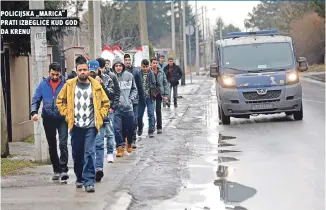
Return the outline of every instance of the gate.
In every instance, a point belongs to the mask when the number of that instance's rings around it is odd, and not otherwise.
[[[9,49],[7,48],[3,48],[3,43],[1,43],[1,76],[3,88],[3,92],[5,108],[6,112],[7,124],[8,138],[9,142],[12,142],[12,128],[11,109],[11,102],[10,75],[10,58]]]

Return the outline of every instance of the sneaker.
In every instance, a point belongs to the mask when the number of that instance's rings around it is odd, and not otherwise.
[[[170,107],[170,102],[167,102],[166,104],[169,109]]]
[[[154,132],[150,132],[149,134],[149,138],[154,138]]]
[[[123,147],[121,146],[120,145],[117,149],[117,152],[116,157],[123,157],[125,153],[125,151]]]
[[[69,176],[67,172],[63,172],[62,174],[61,172],[61,181],[65,181],[69,179]]]
[[[100,168],[96,169],[96,171],[95,178],[96,182],[100,182],[103,176],[104,176],[103,169],[101,168]]]
[[[52,175],[52,180],[59,180],[61,175],[59,174],[61,173],[54,173],[53,177]]]
[[[86,185],[85,190],[87,193],[91,193],[95,192],[95,187],[93,186],[87,186]]]
[[[75,184],[76,188],[82,188],[83,187],[83,183],[76,181]]]
[[[132,144],[132,148],[135,149],[137,148],[137,145],[135,140]]]
[[[107,162],[109,163],[113,163],[114,161],[114,155],[112,154],[107,154]]]
[[[133,151],[133,148],[131,144],[127,144],[127,152],[130,153]]]
[[[157,134],[162,134],[162,129],[157,129]]]
[[[138,128],[137,135],[140,136],[141,136],[143,132],[143,128]]]

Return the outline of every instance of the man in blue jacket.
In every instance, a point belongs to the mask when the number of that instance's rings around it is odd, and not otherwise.
[[[31,112],[32,120],[35,121],[39,120],[38,112],[41,102],[43,102],[42,115],[44,128],[49,148],[50,159],[51,161],[54,173],[52,180],[65,180],[69,179],[68,173],[68,151],[67,147],[68,131],[68,126],[63,116],[61,116],[56,105],[56,100],[58,95],[62,88],[65,83],[65,78],[61,74],[61,68],[59,63],[54,62],[49,65],[49,76],[44,80],[40,83],[36,90],[32,100],[31,107]],[[59,137],[60,158],[59,160],[57,149],[57,142],[56,135],[58,131]]]

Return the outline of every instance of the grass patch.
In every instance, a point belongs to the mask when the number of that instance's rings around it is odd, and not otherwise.
[[[321,64],[317,65],[313,65],[308,67],[308,72],[325,72],[325,64]]]
[[[34,139],[34,135],[32,135],[30,136],[23,140],[25,141],[22,142],[33,144],[35,143]]]
[[[17,175],[21,174],[20,169],[23,169],[29,167],[33,167],[41,165],[27,160],[15,160],[8,158],[1,158],[1,176]]]

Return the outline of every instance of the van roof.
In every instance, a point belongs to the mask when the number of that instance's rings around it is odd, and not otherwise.
[[[227,38],[220,40],[216,41],[216,44],[222,47],[228,46],[239,45],[243,45],[257,43],[266,43],[285,42],[292,43],[292,38],[288,36],[280,35],[268,35],[264,36],[261,35],[257,36],[245,36],[234,38]]]

